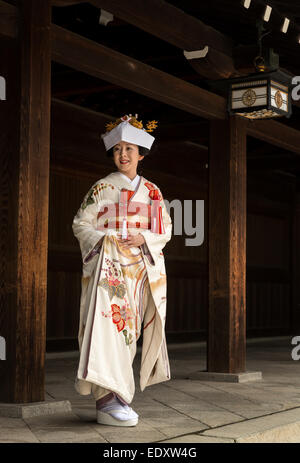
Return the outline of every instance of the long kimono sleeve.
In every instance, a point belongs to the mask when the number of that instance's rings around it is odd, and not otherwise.
[[[89,269],[87,265],[97,253],[102,243],[102,238],[106,235],[104,231],[97,230],[97,217],[99,210],[99,200],[97,197],[96,189],[92,187],[85,197],[73,220],[72,228],[74,235],[79,242],[83,263],[83,270],[85,275],[89,273]]]
[[[157,264],[159,256],[167,242],[171,239],[172,233],[172,222],[170,216],[167,211],[162,195],[161,194],[161,198],[160,204],[162,208],[162,218],[165,230],[165,233],[160,234],[158,233],[154,233],[150,230],[140,230],[140,233],[144,236],[145,242],[142,246],[143,252],[151,256],[153,262],[150,262],[154,265]]]

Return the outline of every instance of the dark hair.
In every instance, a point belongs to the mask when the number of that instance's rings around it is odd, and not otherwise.
[[[139,154],[143,156],[145,156],[149,154],[150,150],[149,148],[148,150],[148,148],[137,145],[139,150]],[[109,157],[113,157],[113,147],[111,148],[107,151],[107,156]]]

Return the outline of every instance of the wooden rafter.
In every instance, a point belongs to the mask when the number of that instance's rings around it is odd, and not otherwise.
[[[206,78],[215,79],[229,76],[236,72],[232,56],[232,40],[227,36],[207,25],[198,19],[186,13],[180,9],[162,0],[131,0],[129,3],[122,0],[91,0],[88,2],[101,9],[106,10],[118,18],[143,30],[183,50],[190,51],[200,50],[207,46],[209,47],[207,55],[203,58],[190,60],[190,64],[196,69],[199,74]],[[66,0],[55,0],[55,5],[66,5]],[[75,3],[70,0],[69,4]],[[168,17],[168,21],[164,20]]]
[[[52,24],[52,56],[54,60],[78,70],[100,78],[166,103],[196,115],[209,119],[223,119],[227,118],[226,107],[226,100],[222,97],[191,84],[124,55]],[[248,135],[267,141],[272,144],[282,147],[300,155],[300,132],[276,121],[269,120],[265,121],[248,122],[247,127]]]
[[[100,8],[108,11],[117,17],[127,22],[180,48],[187,50],[193,50],[205,47],[206,45],[228,55],[232,54],[232,40],[228,37],[211,27],[206,25],[196,18],[183,12],[183,11],[164,1],[160,0],[131,0],[129,3],[122,0],[89,0],[90,3]],[[61,0],[56,0],[55,5],[59,4]],[[63,5],[67,3],[66,0],[62,0]],[[70,4],[75,2],[70,0]],[[168,21],[164,20],[168,17]]]
[[[98,78],[103,79],[149,97],[207,119],[224,118],[226,113],[225,100],[221,97],[159,70],[138,61],[81,36],[52,24],[52,56],[53,60]]]
[[[53,60],[77,70],[142,94],[175,107],[207,119],[223,119],[227,118],[226,103],[224,98],[152,67],[83,37],[52,24],[51,30],[52,42],[52,56]],[[300,155],[300,131],[275,121],[274,120],[250,122],[247,126],[247,134],[296,153]],[[0,6],[7,5],[4,1],[0,1]],[[13,7],[9,6],[11,13]]]

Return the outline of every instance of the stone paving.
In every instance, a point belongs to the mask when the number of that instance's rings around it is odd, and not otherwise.
[[[300,361],[292,360],[291,355],[292,346],[290,337],[252,339],[247,341],[247,371],[262,371],[262,379],[245,383],[233,383],[190,379],[189,374],[206,368],[206,343],[200,343],[168,345],[172,379],[169,381],[147,387],[142,393],[139,389],[140,346],[134,361],[134,370],[136,385],[136,394],[131,405],[139,415],[139,424],[135,427],[119,427],[100,425],[95,422],[95,404],[92,396],[81,396],[74,390],[74,381],[78,360],[78,352],[56,353],[46,355],[46,400],[69,400],[72,405],[72,411],[68,413],[24,418],[14,418],[0,417],[0,442],[82,442],[115,443],[194,442],[300,442]]]

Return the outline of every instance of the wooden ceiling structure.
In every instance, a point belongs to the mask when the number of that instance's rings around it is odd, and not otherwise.
[[[7,238],[14,252],[15,267],[6,268],[4,302],[8,308],[1,324],[9,341],[11,356],[14,360],[6,370],[0,364],[0,373],[4,385],[0,400],[15,402],[31,402],[44,400],[44,372],[47,259],[48,203],[50,148],[50,105],[55,110],[73,104],[91,116],[99,124],[127,112],[143,114],[144,119],[161,117],[157,136],[163,141],[199,142],[199,160],[209,158],[210,270],[208,360],[208,371],[236,373],[245,371],[245,325],[246,185],[247,161],[253,169],[262,161],[271,172],[285,171],[296,177],[300,175],[300,137],[299,124],[300,110],[298,102],[294,102],[291,120],[250,122],[238,117],[227,117],[225,96],[212,92],[209,85],[212,80],[231,77],[254,71],[251,64],[257,53],[255,21],[262,13],[264,2],[256,1],[249,11],[233,0],[202,2],[196,1],[130,0],[91,0],[85,3],[72,0],[36,0],[0,1],[0,25],[2,45],[2,75],[15,76],[14,95],[8,87],[7,116],[2,121],[6,131],[1,140],[6,172],[14,172],[12,178],[18,186],[19,200],[14,202],[12,216],[17,224]],[[296,39],[300,15],[300,9],[296,1],[273,1],[278,7],[270,25],[271,32],[264,41],[264,45],[273,47],[280,56],[280,65],[293,75],[300,75],[299,46]],[[294,17],[292,32],[283,37],[279,30],[280,12]],[[183,52],[204,49],[209,49],[206,57],[188,62]],[[102,9],[112,14],[114,19],[106,25],[98,23]],[[269,151],[257,157],[257,147],[265,142]],[[11,49],[17,53],[14,64],[9,63]],[[7,196],[11,195],[12,185],[6,176]],[[247,155],[247,137],[252,139]],[[9,51],[4,47],[13,43]]]
[[[95,0],[86,3],[63,0],[56,0],[53,4],[58,6],[54,10],[55,23],[123,54],[125,69],[114,67],[118,76],[112,76],[110,69],[100,75],[96,73],[97,81],[90,80],[91,88],[87,83],[86,76],[79,73],[85,69],[74,67],[74,63],[70,62],[70,69],[53,69],[53,96],[107,114],[116,114],[115,102],[120,106],[124,97],[124,111],[127,106],[129,97],[133,108],[143,114],[148,106],[150,112],[149,117],[154,117],[162,102],[172,105],[170,95],[177,100],[173,108],[166,107],[158,134],[161,141],[165,139],[163,131],[177,122],[176,133],[185,122],[194,123],[188,134],[189,139],[200,139],[208,144],[208,112],[202,117],[199,102],[195,99],[196,113],[191,107],[181,106],[177,87],[183,95],[188,89],[183,83],[188,82],[202,89],[210,90],[208,83],[212,80],[236,76],[254,72],[253,60],[258,51],[255,22],[262,15],[264,2],[254,2],[248,10],[242,7],[240,2],[233,0],[215,0],[208,7],[205,2],[192,1],[187,3],[182,1],[162,2],[131,2],[126,7],[122,1],[112,1]],[[246,155],[249,169],[259,170],[260,163],[265,161],[269,166],[268,171],[283,171],[293,175],[300,174],[300,159],[294,154],[295,150],[279,140],[291,139],[292,133],[282,138],[281,126],[269,122],[264,125],[260,122],[258,131],[254,124],[249,125],[248,135],[254,137]],[[264,38],[263,42],[266,47],[274,47],[275,52],[279,54],[281,67],[294,75],[299,75],[300,70],[297,66],[299,49],[297,29],[293,29],[287,36],[279,32],[283,13],[294,19],[295,24],[300,24],[300,7],[296,1],[286,2],[278,1],[273,5],[278,7],[273,13],[270,28],[271,33]],[[163,95],[143,93],[143,89],[138,86],[131,86],[117,78],[120,74],[126,75],[126,80],[131,80],[131,75],[127,73],[127,60],[129,52],[131,57],[164,72],[168,75],[154,74],[147,67],[135,68],[143,85],[145,74],[156,80],[165,78],[170,91],[160,86]],[[209,52],[205,58],[189,61],[184,57],[183,50],[191,51],[201,49],[209,45]],[[280,122],[295,128],[299,128],[300,102],[294,100],[292,121],[285,120]],[[106,26],[99,25],[100,8],[107,9],[114,15],[114,19]],[[269,144],[265,153],[257,160],[256,149],[263,141]],[[217,111],[218,105],[223,104],[223,110],[225,101],[213,99],[213,106],[216,110],[215,117],[219,117]],[[107,80],[113,77],[116,84],[107,90]],[[128,37],[129,44],[136,43],[134,47],[126,45],[126,41],[118,40],[123,36]],[[141,94],[156,100],[142,100]],[[199,151],[199,155],[205,163],[205,153]],[[278,141],[272,139],[274,133],[278,133]],[[188,112],[174,112],[174,107]],[[183,81],[170,80],[174,75]],[[76,89],[72,89],[72,82],[78,83]],[[118,55],[119,62],[122,63],[122,56]],[[195,114],[198,118],[190,118],[191,114]],[[166,25],[165,17],[171,19]],[[190,95],[193,100],[198,93]],[[184,134],[180,141],[186,141]],[[216,95],[209,92],[210,98]],[[109,99],[106,106],[106,94]],[[77,87],[81,80],[82,87]],[[287,157],[292,161],[287,164]],[[204,108],[208,108],[204,100]],[[132,91],[128,96],[128,89]],[[279,155],[282,162],[280,166]]]

